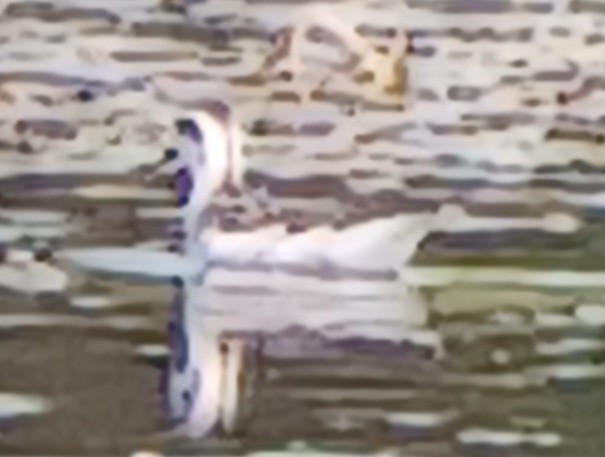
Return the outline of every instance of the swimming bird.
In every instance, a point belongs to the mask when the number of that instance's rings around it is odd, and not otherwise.
[[[244,361],[248,348],[241,340],[225,337],[225,332],[278,332],[291,325],[301,325],[333,335],[369,332],[374,336],[376,327],[383,332],[380,336],[396,341],[406,338],[405,328],[422,326],[427,320],[426,308],[415,292],[408,287],[399,273],[400,267],[410,260],[418,244],[430,229],[432,211],[403,215],[390,215],[342,227],[327,223],[294,233],[282,222],[261,226],[246,232],[226,232],[209,220],[208,207],[215,197],[231,187],[250,194],[244,176],[247,166],[243,150],[243,134],[232,111],[223,104],[212,112],[193,112],[175,122],[179,138],[178,155],[184,184],[179,199],[182,209],[184,239],[183,256],[200,260],[200,275],[183,278],[178,293],[178,312],[171,325],[171,369],[167,392],[172,417],[177,431],[195,438],[205,437],[221,430],[231,434],[236,426],[242,399],[246,394],[245,384],[239,381],[247,372]],[[382,91],[395,82],[399,62],[368,47],[353,28],[343,23],[333,13],[322,19],[323,8],[304,10],[301,27],[286,31],[286,40],[292,47],[293,71],[297,74],[302,61],[301,40],[317,20],[341,39],[352,55],[361,56],[361,61],[354,64],[353,73],[368,70],[383,72],[374,76]],[[241,301],[233,306],[225,300],[217,299],[215,287],[224,279],[224,272],[236,273],[235,286],[252,281],[271,290],[278,308],[265,313],[257,307],[247,307]],[[327,308],[301,306],[291,299],[294,294],[322,294],[337,296],[334,306]],[[268,202],[256,194],[255,198],[261,208],[267,208]]]

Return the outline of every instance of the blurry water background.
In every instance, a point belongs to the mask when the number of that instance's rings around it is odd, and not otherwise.
[[[604,91],[605,3],[598,0],[408,0],[406,9],[401,1],[337,0],[326,1],[365,38],[377,46],[398,46],[404,29],[412,40],[405,61],[410,82],[402,99],[383,97],[372,82],[336,83],[317,90],[317,81],[259,76],[258,70],[275,45],[272,32],[295,20],[304,0],[200,0],[181,4],[148,0],[59,0],[50,2],[0,0],[0,8],[0,352],[0,455],[126,455],[139,449],[159,449],[168,455],[226,455],[265,451],[301,452],[302,441],[327,453],[420,456],[601,456],[604,448],[605,300],[603,223],[605,143]],[[284,335],[306,349],[305,360],[265,359],[266,381],[257,394],[258,412],[244,436],[225,442],[162,442],[157,436],[161,420],[157,383],[166,353],[166,320],[177,261],[168,250],[177,212],[169,177],[149,178],[150,168],[176,140],[170,124],[185,109],[203,109],[219,99],[236,106],[247,137],[247,154],[260,158],[251,179],[265,184],[273,204],[299,211],[276,216],[309,226],[346,203],[358,210],[357,217],[433,210],[447,201],[458,211],[423,240],[405,280],[420,287],[430,312],[427,334],[444,340],[444,356],[438,360],[413,343],[389,349],[356,342],[354,354],[301,331]],[[222,205],[224,229],[237,230],[239,210],[231,199]],[[313,46],[328,54],[325,36],[315,34]],[[314,190],[329,197],[309,204]],[[306,167],[291,165],[306,153]],[[398,175],[400,188],[383,176]],[[333,175],[312,182],[312,175]]]

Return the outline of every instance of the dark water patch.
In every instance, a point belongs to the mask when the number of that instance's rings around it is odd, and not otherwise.
[[[383,38],[391,39],[395,37],[397,33],[397,29],[390,27],[383,27],[371,24],[364,23],[356,27],[356,32],[362,36],[367,37],[379,38]]]
[[[110,35],[117,32],[117,28],[115,24],[108,26],[107,25],[97,26],[85,27],[80,29],[78,32],[84,36],[97,36]]]
[[[35,135],[44,136],[51,139],[59,139],[72,140],[76,138],[77,134],[77,128],[73,125],[69,123],[51,119],[22,119],[15,124],[15,129],[21,134],[29,131]]]
[[[156,370],[149,368],[136,366],[130,361],[131,347],[127,343],[110,339],[99,339],[85,332],[38,333],[35,340],[17,340],[3,343],[0,353],[0,363],[3,369],[0,375],[0,386],[9,391],[24,392],[35,392],[59,403],[55,409],[24,427],[15,428],[3,437],[2,444],[7,448],[17,449],[19,454],[36,455],[47,453],[59,455],[114,455],[118,449],[134,451],[134,439],[149,444],[150,438],[155,432],[159,413],[156,402],[155,387]]]
[[[586,239],[581,236],[571,236],[564,234],[554,234],[538,230],[524,229],[503,229],[499,231],[476,231],[461,233],[454,233],[434,232],[428,235],[424,241],[423,246],[427,253],[451,250],[462,250],[476,252],[477,256],[488,251],[495,254],[495,251],[507,251],[511,249],[536,250],[542,255],[546,255],[549,248],[564,257],[564,250],[574,250],[574,254],[578,254],[577,250],[585,247]],[[516,255],[523,254],[519,250]]]
[[[495,444],[457,444],[455,447],[460,454],[466,457],[520,457],[519,450],[520,446],[499,446]]]
[[[432,57],[437,53],[437,49],[435,47],[431,46],[415,46],[414,49],[413,55],[419,57],[428,58]]]
[[[96,198],[92,199],[71,195],[68,193],[52,192],[51,195],[44,195],[42,192],[35,195],[19,195],[18,193],[5,195],[0,195],[0,201],[3,206],[10,208],[30,209],[61,210],[66,210],[70,212],[81,213],[92,211],[96,208],[123,206],[133,209],[138,208],[153,208],[174,205],[173,198],[146,199],[142,200],[133,198],[108,198],[100,199]]]
[[[484,121],[487,123],[504,124],[508,126],[513,125],[525,125],[534,122],[536,118],[532,114],[521,112],[496,112],[492,113],[481,114],[477,113],[463,113],[460,120],[467,121]]]
[[[0,139],[0,150],[4,151],[9,150],[14,150],[16,149],[16,145],[6,140]]]
[[[605,385],[605,379],[602,377],[593,378],[587,377],[589,378],[571,379],[550,379],[548,383],[551,389],[560,394],[578,394],[596,388],[602,389]]]
[[[585,217],[588,222],[599,224],[605,222],[605,207],[585,206],[583,209],[585,213]]]
[[[585,44],[589,46],[597,44],[600,44],[605,42],[605,37],[601,34],[597,33],[593,33],[585,36]]]
[[[506,31],[499,31],[489,27],[483,27],[475,30],[453,27],[445,29],[413,29],[408,33],[415,38],[453,38],[458,39],[464,42],[469,43],[480,41],[489,41],[498,43],[505,42],[525,42],[529,41],[533,38],[534,30],[531,28],[519,28]]]
[[[512,5],[507,1],[496,0],[494,1],[488,1],[482,0],[476,1],[462,0],[429,2],[425,0],[411,0],[408,3],[411,8],[424,9],[428,9],[438,13],[456,13],[460,14],[477,13],[501,13],[506,12],[512,9]]]
[[[516,191],[525,191],[529,189],[553,189],[582,194],[586,194],[597,193],[605,190],[605,183],[598,183],[590,182],[584,183],[576,181],[572,182],[568,182],[554,178],[532,178],[510,182],[502,182],[492,181],[485,179],[445,179],[429,175],[413,176],[406,179],[406,183],[410,186],[415,188],[434,189],[445,189],[471,191],[486,189]],[[527,195],[528,202],[531,202],[531,195]]]
[[[144,91],[149,77],[139,78],[127,78],[120,82],[115,83],[103,80],[66,75],[57,73],[41,72],[27,72],[15,71],[13,72],[0,72],[0,78],[6,82],[16,82],[22,84],[32,83],[64,88],[71,87],[74,89],[74,97],[77,98],[79,89],[87,91],[91,94],[91,98],[102,95],[115,95],[123,91]]]
[[[300,103],[302,99],[300,95],[296,92],[292,91],[276,91],[271,93],[269,97],[271,101],[281,102]]]
[[[605,6],[601,2],[588,0],[572,0],[569,5],[570,10],[575,13],[590,13],[605,14]]]
[[[56,174],[52,175],[46,174],[32,174],[22,174],[0,180],[3,194],[7,197],[13,192],[18,193],[55,189],[56,190],[65,190],[83,186],[89,186],[99,184],[125,184],[129,178],[124,176],[97,174]]]
[[[366,111],[387,112],[401,112],[405,111],[405,106],[399,102],[387,103],[374,101],[370,99],[365,99],[359,102],[359,108]],[[342,110],[346,113],[350,113],[353,105],[345,105],[345,108]]]
[[[133,24],[131,29],[135,36],[146,37],[166,38],[181,41],[200,43],[215,49],[239,51],[230,45],[232,41],[241,39],[252,40],[269,41],[270,37],[270,33],[257,28],[239,27],[231,29],[214,27],[204,27],[181,23],[153,21],[146,22],[137,22]]]
[[[563,173],[574,172],[584,174],[600,175],[605,173],[605,167],[582,160],[575,159],[565,164],[557,165],[553,164],[549,165],[541,165],[532,170],[535,174],[544,174]]]
[[[587,76],[582,82],[581,86],[577,89],[568,93],[568,97],[570,101],[578,100],[587,97],[591,96],[594,92],[599,91],[605,90],[605,79],[598,76]]]
[[[549,3],[533,2],[525,2],[521,4],[515,4],[508,1],[500,0],[461,0],[435,1],[431,2],[424,0],[410,0],[408,3],[409,7],[420,9],[428,9],[437,13],[460,14],[500,14],[517,10],[527,11],[528,12],[542,14],[552,11],[553,6]]]
[[[592,123],[591,119],[584,117],[580,116],[576,116],[565,113],[558,113],[555,117],[555,121],[566,123],[572,123],[576,125],[585,127],[591,125]]]
[[[429,102],[435,102],[440,100],[440,98],[438,94],[434,91],[428,88],[420,88],[417,92],[417,96],[419,100]]]
[[[241,60],[240,56],[229,56],[227,57],[210,57],[202,58],[201,60],[204,65],[215,67],[222,67],[234,65],[238,64]]]
[[[473,87],[457,86],[453,86],[448,88],[447,93],[448,98],[453,101],[465,101],[469,102],[476,101],[482,95],[483,91],[481,88]]]
[[[534,255],[501,256],[490,252],[488,253],[472,255],[457,255],[449,257],[441,255],[437,257],[423,256],[418,256],[414,260],[414,265],[427,267],[431,266],[476,268],[483,267],[490,268],[496,266],[502,268],[527,269],[528,273],[532,271],[555,271],[560,270],[578,272],[598,272],[602,270],[605,264],[605,258],[595,258],[578,260],[560,256],[554,254]]]
[[[157,76],[161,76],[167,78],[173,79],[179,81],[189,82],[190,81],[209,81],[213,78],[208,74],[204,72],[200,71],[166,71],[156,73]],[[229,82],[236,83],[237,79],[233,77]]]
[[[428,129],[435,135],[474,135],[480,130],[478,126],[459,124],[441,124],[427,123]]]
[[[391,389],[412,388],[420,386],[427,381],[426,387],[435,386],[436,380],[429,381],[430,376],[428,373],[423,376],[417,371],[412,375],[405,376],[393,369],[393,373],[386,375],[382,373],[376,373],[372,376],[367,375],[370,368],[364,369],[360,366],[358,371],[351,370],[350,376],[308,375],[288,373],[282,362],[267,360],[267,363],[271,366],[282,372],[280,377],[271,384],[282,388],[289,387],[339,388],[341,389],[354,388],[364,388],[382,390]],[[304,369],[305,363],[299,362],[295,364],[297,369]],[[409,370],[414,370],[418,368],[412,365],[405,367]],[[420,378],[415,381],[412,378]]]
[[[196,57],[196,53],[190,52],[162,51],[149,51],[145,52],[133,51],[114,51],[109,55],[115,60],[122,62],[167,62],[191,59]]]
[[[572,32],[571,31],[570,29],[562,26],[554,26],[549,29],[550,34],[555,37],[566,37],[570,36]]]
[[[576,456],[599,457],[605,445],[605,435],[601,432],[605,426],[605,418],[600,412],[605,406],[605,396],[602,382],[585,382],[570,386],[555,385],[556,392],[565,412],[564,415],[554,420],[563,430],[567,438],[565,442],[565,456],[572,457]]]
[[[435,355],[433,347],[426,347],[418,346],[408,341],[404,341],[400,343],[392,342],[387,340],[373,339],[372,340],[360,337],[350,337],[352,338],[338,339],[330,344],[344,351],[348,354],[366,355],[372,355],[374,360],[381,360],[386,359],[391,360],[395,363],[400,362],[406,362],[424,360],[429,360]]]
[[[541,81],[548,82],[561,82],[570,81],[574,79],[579,75],[580,71],[579,65],[572,61],[565,61],[568,69],[564,70],[547,70],[534,73],[532,77],[535,80],[541,82]]]
[[[597,144],[603,144],[605,141],[605,135],[598,133],[594,133],[590,131],[555,128],[546,131],[544,137],[545,141],[564,141],[583,142]]]
[[[17,18],[27,18],[50,22],[58,22],[74,20],[103,20],[115,24],[121,22],[121,18],[107,10],[99,8],[81,8],[77,7],[65,8],[58,7],[52,3],[42,2],[29,2],[25,3],[11,3],[4,9],[4,14],[10,17]]]
[[[565,365],[589,365],[602,364],[604,360],[605,356],[604,350],[588,350],[584,351],[580,351],[567,353],[562,353],[555,356],[549,355],[537,355],[534,359],[534,363],[538,365],[543,364],[555,363]],[[603,383],[605,385],[605,379]]]
[[[500,77],[500,82],[504,85],[512,86],[515,85],[520,84],[527,80],[529,78],[526,76],[519,75],[513,74],[515,75],[504,75]]]
[[[413,122],[406,122],[406,123],[389,126],[378,129],[371,132],[355,135],[355,142],[362,144],[367,144],[388,139],[394,141],[400,140],[404,132],[413,130],[417,128],[417,124]]]

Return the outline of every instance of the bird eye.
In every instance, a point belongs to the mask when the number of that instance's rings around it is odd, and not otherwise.
[[[164,151],[164,160],[169,161],[175,160],[178,156],[178,150],[174,148],[169,148]]]

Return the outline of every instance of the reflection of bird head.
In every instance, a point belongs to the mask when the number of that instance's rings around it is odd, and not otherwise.
[[[217,335],[202,328],[194,315],[185,316],[184,303],[179,303],[170,322],[170,368],[166,392],[166,398],[170,421],[176,434],[182,434],[195,438],[201,438],[221,432],[232,433],[237,420],[239,405],[243,393],[239,381],[243,373],[243,345],[236,342],[224,340]]]

